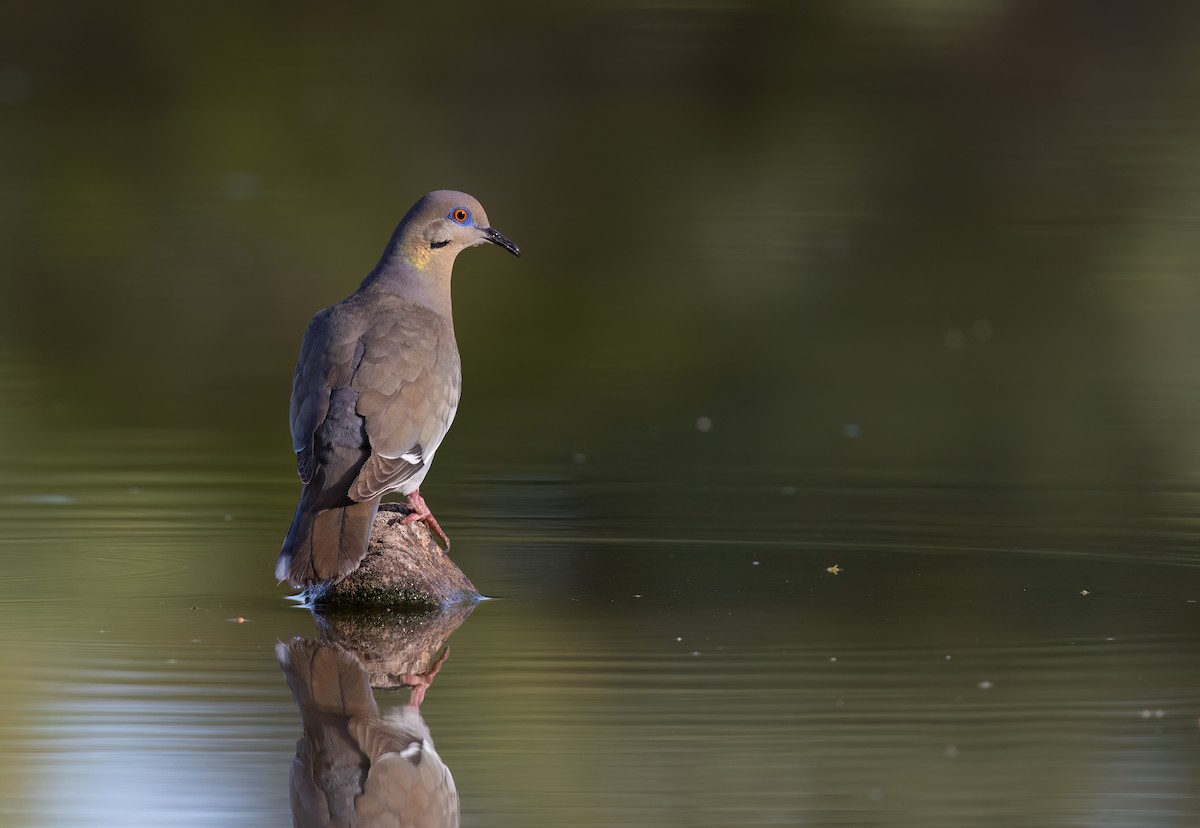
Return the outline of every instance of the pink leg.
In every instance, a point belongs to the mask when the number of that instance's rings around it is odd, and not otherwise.
[[[419,707],[423,701],[425,694],[448,656],[448,645],[434,664],[423,674],[412,674],[401,677],[402,682],[412,688],[408,704]]]
[[[410,514],[403,518],[402,523],[406,525],[419,521],[423,521],[442,541],[444,545],[444,550],[448,552],[451,542],[417,490],[407,496],[407,502],[411,510]]]

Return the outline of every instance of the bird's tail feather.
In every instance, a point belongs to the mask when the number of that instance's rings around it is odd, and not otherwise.
[[[337,582],[354,570],[365,556],[380,498],[323,509],[306,502],[306,498],[302,497],[280,554],[275,573],[278,580],[287,580],[295,587],[305,587],[324,582]]]

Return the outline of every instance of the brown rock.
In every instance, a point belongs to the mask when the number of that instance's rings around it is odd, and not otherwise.
[[[400,607],[407,610],[436,609],[462,603],[473,603],[481,597],[472,584],[447,554],[437,544],[432,534],[423,523],[402,524],[402,520],[409,512],[404,504],[382,504],[376,516],[367,554],[357,569],[338,582],[311,588],[307,595],[309,602],[319,608],[358,604]]]
[[[447,640],[475,609],[475,603],[462,602],[439,610],[428,610],[422,613],[411,613],[383,607],[374,607],[366,611],[360,607],[351,612],[333,610],[326,613],[314,611],[313,616],[319,630],[321,643],[353,654],[361,663],[369,676],[371,686],[380,689],[395,689],[412,683],[412,678],[434,670],[447,651]]]

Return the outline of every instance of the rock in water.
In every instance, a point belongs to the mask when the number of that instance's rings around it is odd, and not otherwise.
[[[438,609],[461,603],[473,603],[481,597],[471,582],[437,543],[429,528],[422,521],[406,525],[401,522],[410,511],[404,504],[383,504],[376,515],[367,554],[358,567],[338,583],[312,586],[306,594],[308,601],[316,607],[362,604],[366,605],[403,607],[407,610]]]

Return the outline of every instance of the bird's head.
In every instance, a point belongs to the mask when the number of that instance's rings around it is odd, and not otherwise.
[[[519,247],[511,240],[490,226],[484,208],[473,196],[457,191],[441,190],[428,193],[412,207],[398,228],[402,246],[410,262],[420,270],[424,270],[432,264],[444,262],[447,267],[461,250],[485,243],[497,244],[515,255],[520,256]]]

